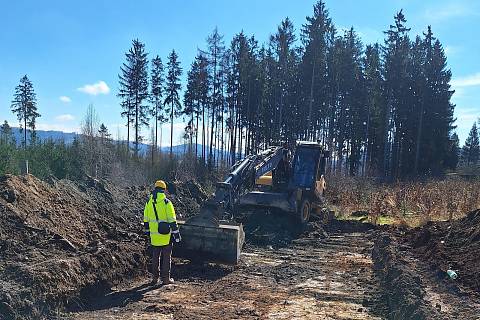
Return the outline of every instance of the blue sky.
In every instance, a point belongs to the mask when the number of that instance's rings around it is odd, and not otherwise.
[[[178,52],[185,74],[196,53],[197,48],[205,48],[205,38],[217,25],[227,44],[234,34],[243,29],[247,34],[254,34],[260,42],[265,42],[281,20],[288,16],[294,23],[297,33],[307,16],[312,14],[313,0],[263,0],[223,1],[219,0],[135,1],[49,1],[1,0],[0,5],[0,97],[0,121],[7,120],[13,124],[18,123],[10,111],[10,103],[15,87],[22,76],[27,73],[33,82],[38,98],[39,112],[43,115],[38,120],[38,129],[77,131],[88,104],[93,103],[101,119],[109,128],[115,137],[119,131],[125,137],[124,121],[120,116],[119,100],[116,96],[118,88],[118,72],[133,38],[138,38],[144,42],[151,57],[158,54],[165,60],[167,55],[173,48]],[[474,0],[374,0],[327,0],[327,6],[335,24],[339,29],[353,26],[361,36],[365,44],[383,40],[383,32],[392,23],[394,14],[403,7],[413,37],[431,24],[435,35],[445,45],[449,66],[453,73],[453,84],[456,91],[453,100],[457,105],[456,112],[458,131],[462,145],[473,123],[480,115],[480,38],[477,33],[480,28],[480,1]],[[174,142],[179,143],[179,136],[184,126],[179,119],[175,126]],[[161,145],[166,145],[169,137],[165,128]],[[146,128],[143,135],[149,136]]]

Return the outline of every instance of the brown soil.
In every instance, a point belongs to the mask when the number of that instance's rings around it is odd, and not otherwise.
[[[94,291],[108,290],[111,286],[127,279],[142,275],[146,265],[144,240],[142,234],[143,207],[150,188],[140,186],[121,189],[107,182],[103,182],[87,177],[82,181],[76,182],[51,178],[46,182],[41,181],[30,175],[23,177],[7,175],[0,178],[0,319],[31,318],[50,317],[66,304],[75,304],[79,295]],[[207,198],[205,192],[194,182],[170,184],[177,193],[174,197],[173,201],[179,212],[195,212],[201,199]]]
[[[387,308],[382,303],[381,293],[374,275],[370,251],[372,247],[372,231],[357,230],[348,223],[344,223],[349,226],[344,232],[340,226],[326,238],[309,237],[307,232],[285,244],[276,243],[274,238],[273,246],[266,241],[273,227],[257,242],[260,232],[258,228],[255,236],[248,241],[239,266],[235,267],[224,267],[212,264],[197,265],[178,260],[174,260],[173,277],[177,280],[174,285],[149,287],[145,278],[115,288],[108,294],[96,299],[94,303],[86,303],[72,313],[65,315],[66,318],[83,319],[216,319],[383,319]],[[270,216],[270,225],[275,225],[276,216]],[[277,232],[281,230],[284,223],[279,223]],[[279,220],[288,219],[280,216]]]
[[[463,219],[450,222],[434,223],[430,223],[423,227],[419,231],[415,230],[409,234],[410,242],[416,250],[415,251],[424,260],[429,262],[431,267],[441,273],[445,274],[448,269],[455,270],[459,276],[457,282],[474,291],[480,292],[480,209],[470,213]]]
[[[41,181],[33,177],[2,176],[0,180],[0,319],[104,319],[299,319],[478,319],[480,315],[479,281],[480,214],[477,210],[458,222],[429,224],[419,229],[384,228],[379,230],[371,225],[353,221],[334,221],[325,227],[315,219],[305,228],[300,228],[292,217],[276,212],[249,212],[238,215],[238,219],[245,225],[246,241],[240,264],[234,267],[211,264],[195,264],[182,260],[174,259],[173,276],[177,281],[173,286],[148,287],[147,252],[142,231],[142,210],[150,188],[141,186],[125,189],[87,177],[82,181],[55,180]],[[170,196],[181,219],[197,213],[207,194],[195,181],[168,183],[174,196]],[[450,268],[458,271],[459,278],[453,281],[444,272]]]
[[[139,193],[145,193],[141,198],[145,198],[147,190],[132,192],[112,192],[111,187],[90,178],[77,184],[66,180],[59,181],[52,179],[47,183],[30,176],[21,177],[11,176],[3,176],[0,181],[0,308],[0,313],[6,318],[38,318],[49,314],[62,305],[78,295],[79,290],[93,286],[106,287],[116,282],[125,275],[135,276],[145,261],[139,235],[141,226],[137,221],[142,201],[136,199]]]
[[[190,217],[199,213],[201,204],[208,199],[209,195],[207,191],[197,182],[193,180],[186,180],[188,181],[180,182],[177,181],[173,182],[167,182],[168,187],[169,191],[169,197],[172,201],[174,205],[177,216],[177,218],[181,219],[185,219]]]
[[[441,261],[442,256],[426,255],[416,250],[412,244],[418,243],[418,238],[422,237],[425,230],[413,230],[388,230],[377,234],[373,255],[376,271],[379,276],[390,311],[389,319],[467,319],[478,320],[480,316],[480,297],[478,292],[464,285],[460,279],[454,280],[450,279],[443,270],[439,269],[437,261]],[[469,250],[479,250],[472,245]],[[470,274],[474,279],[479,274]]]

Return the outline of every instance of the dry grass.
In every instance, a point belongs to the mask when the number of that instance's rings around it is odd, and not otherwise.
[[[402,182],[391,184],[377,183],[371,179],[361,178],[329,177],[328,182],[327,198],[330,205],[336,209],[338,215],[342,217],[350,217],[353,212],[363,212],[371,222],[378,223],[386,217],[392,218],[398,223],[405,223],[409,225],[419,225],[431,220],[443,220],[456,219],[462,217],[468,212],[480,207],[480,180],[449,179],[411,182]]]

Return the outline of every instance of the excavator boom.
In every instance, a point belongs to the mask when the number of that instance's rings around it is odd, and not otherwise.
[[[288,150],[283,147],[270,147],[257,154],[247,156],[235,164],[223,182],[218,183],[215,194],[201,206],[199,214],[185,221],[179,221],[180,229],[182,236],[182,242],[174,248],[174,256],[195,260],[235,264],[239,261],[241,249],[243,245],[245,237],[242,225],[232,221],[233,214],[237,206],[248,205],[278,208],[285,211],[296,212],[300,207],[299,201],[303,204],[307,201],[310,206],[306,209],[311,210],[311,205],[306,199],[306,195],[311,195],[310,188],[301,185],[306,191],[291,186],[291,181],[283,184],[282,190],[273,190],[269,192],[254,190],[258,181],[265,180],[265,175],[274,173],[287,156]],[[301,178],[305,180],[312,175],[313,181],[317,175],[318,163],[321,149],[317,148],[311,157],[307,159],[311,164],[306,166],[310,171],[300,170]],[[303,159],[294,158],[296,162],[302,163]],[[283,167],[286,171],[289,165],[283,163]],[[311,148],[311,144],[304,146]],[[296,177],[295,172],[291,177]]]

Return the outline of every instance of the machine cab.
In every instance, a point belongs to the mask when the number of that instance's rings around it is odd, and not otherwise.
[[[322,179],[325,172],[326,158],[329,154],[324,151],[321,145],[317,143],[307,142],[299,142],[296,147],[295,154],[292,161],[292,176],[290,182],[289,189],[308,189],[316,187],[316,183]]]

